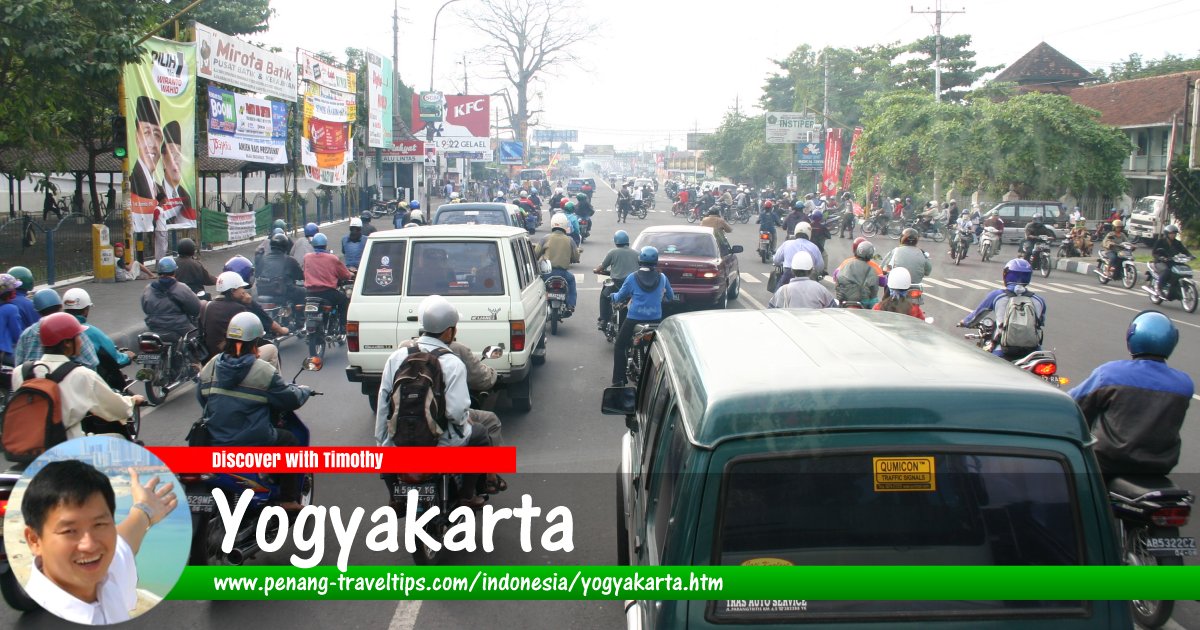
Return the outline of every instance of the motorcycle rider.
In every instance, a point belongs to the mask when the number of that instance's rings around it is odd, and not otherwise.
[[[8,274],[0,274],[0,362],[6,365],[13,365],[15,351],[23,330],[21,312],[15,303],[17,286],[20,286],[20,281]]]
[[[174,277],[177,267],[174,258],[168,256],[158,261],[157,268],[159,278],[149,283],[141,298],[141,305],[149,331],[158,334],[165,343],[174,344],[185,334],[195,329],[192,320],[199,316],[201,305],[196,295]]]
[[[365,210],[361,213],[360,217],[362,225],[362,235],[364,239],[374,232],[378,231],[377,227],[371,224],[373,216],[371,212]]]
[[[214,286],[217,279],[195,258],[196,250],[196,244],[191,238],[183,238],[177,244],[178,255],[176,258],[177,270],[175,274],[177,281],[186,285],[188,289],[196,293],[202,292],[206,286]]]
[[[265,330],[270,329],[276,334],[286,334],[287,330],[271,320],[261,308],[256,308],[248,290],[249,285],[241,275],[234,271],[225,271],[218,277],[217,290],[218,294],[215,299],[203,308],[199,321],[203,341],[209,358],[217,356],[223,349],[225,334],[230,321],[239,313],[250,312],[256,316]],[[280,367],[277,348],[270,343],[260,343],[259,358],[270,363],[278,371]]]
[[[320,298],[336,306],[339,330],[344,330],[349,299],[338,287],[341,282],[350,280],[354,277],[347,266],[334,254],[327,252],[328,241],[326,235],[318,233],[312,240],[315,252],[305,257],[304,283],[307,297]]]
[[[1155,289],[1159,295],[1165,299],[1169,295],[1171,285],[1175,280],[1175,275],[1173,271],[1173,258],[1178,255],[1185,255],[1191,258],[1195,258],[1179,239],[1180,228],[1173,224],[1168,224],[1164,229],[1162,236],[1156,240],[1152,247],[1152,252],[1155,270],[1158,275],[1158,281]]]
[[[21,316],[21,329],[24,330],[36,322],[40,317],[29,296],[35,285],[33,274],[26,266],[13,266],[6,273],[21,283],[16,289],[16,295],[12,302],[17,308]]]
[[[575,212],[576,208],[575,203],[564,198],[563,212],[570,225],[570,235],[576,247],[579,247],[582,241],[582,234],[579,219]]]
[[[900,245],[886,255],[881,265],[884,270],[889,271],[897,267],[902,267],[908,270],[910,284],[922,284],[924,277],[931,274],[932,264],[925,252],[916,246],[919,240],[919,232],[913,228],[906,228],[901,234]]]
[[[864,239],[853,247],[854,255],[848,258],[834,271],[833,276],[836,282],[835,295],[840,303],[857,302],[865,309],[871,309],[878,301],[879,288],[885,283],[885,276],[878,264],[873,259],[876,252],[874,245]]]
[[[663,300],[674,300],[674,293],[666,276],[657,270],[659,253],[656,247],[646,246],[640,252],[638,258],[639,269],[627,277],[618,292],[610,296],[614,306],[630,299],[628,315],[617,335],[615,342],[612,381],[613,387],[624,387],[626,380],[626,363],[628,351],[632,341],[633,330],[639,324],[660,322],[663,316]]]
[[[645,192],[644,187],[633,184],[632,187],[632,208],[635,210],[640,210],[645,207]]]
[[[349,231],[348,235],[344,236],[341,242],[342,251],[345,262],[345,266],[349,269],[356,270],[360,263],[362,255],[364,251],[367,240],[363,233],[363,226],[361,218],[351,218],[349,225]]]
[[[555,188],[554,195],[550,198],[549,203],[551,208],[556,208],[560,207],[561,202],[564,198],[564,193],[562,188]]]
[[[1042,217],[1038,216],[1034,216],[1028,225],[1026,225],[1024,232],[1024,237],[1019,254],[1028,260],[1031,259],[1035,244],[1039,241],[1039,236],[1046,236],[1052,239],[1056,236],[1052,228],[1042,223]]]
[[[796,226],[801,223],[809,223],[809,217],[805,209],[805,203],[802,201],[797,201],[787,216],[783,218],[783,226],[786,234],[791,235],[795,233]]]
[[[815,210],[810,217],[810,222],[812,229],[812,235],[811,239],[817,246],[821,252],[823,257],[825,256],[825,251],[824,244],[831,238],[831,234],[824,222],[824,212],[821,210]]]
[[[1124,229],[1124,222],[1119,219],[1112,221],[1112,230],[1105,234],[1100,247],[1105,251],[1104,255],[1108,263],[1108,267],[1106,275],[1110,278],[1114,277],[1116,270],[1121,268],[1118,252],[1122,248],[1121,244],[1133,241]]]
[[[574,311],[577,299],[577,293],[574,275],[569,270],[570,263],[579,262],[579,253],[575,246],[574,242],[566,232],[569,227],[569,222],[565,214],[557,213],[551,219],[551,233],[541,240],[535,249],[535,259],[539,260],[544,259],[550,263],[551,271],[542,277],[544,281],[552,276],[559,276],[566,280],[568,287],[566,312],[563,317],[569,317]]]
[[[438,358],[443,377],[445,410],[445,416],[450,426],[439,438],[437,446],[491,446],[487,430],[472,423],[470,417],[469,373],[463,360],[452,351]],[[421,336],[415,341],[419,349],[426,352],[450,348],[458,330],[459,314],[453,305],[439,295],[432,295],[423,299],[418,309]],[[402,347],[391,354],[384,365],[377,402],[375,433],[376,442],[379,447],[391,446],[394,427],[390,427],[392,388],[397,373],[409,355],[409,347]],[[478,474],[464,474],[459,496],[459,504],[474,508],[482,507],[484,498],[475,495]]]
[[[84,337],[95,350],[97,365],[91,366],[111,388],[117,391],[123,390],[128,385],[121,369],[130,365],[137,354],[130,350],[120,351],[110,337],[94,324],[87,324],[93,304],[88,292],[81,288],[73,288],[65,291],[61,302],[64,312],[73,316],[80,324],[85,325]]]
[[[910,300],[909,291],[913,283],[908,269],[904,267],[898,267],[888,272],[886,280],[888,290],[880,302],[874,306],[873,310],[893,312],[904,314],[924,320],[925,316],[918,304]]]
[[[630,248],[630,239],[628,233],[623,230],[617,230],[614,235],[614,248],[610,250],[600,264],[592,271],[601,276],[603,272],[610,276],[613,282],[612,286],[605,286],[601,291],[599,309],[598,329],[603,331],[607,323],[611,318],[613,305],[610,297],[619,287],[623,286],[625,279],[631,274],[637,271],[639,266],[638,253]]]
[[[999,216],[998,211],[993,209],[988,212],[982,223],[982,227],[986,228],[990,227],[999,231],[994,241],[995,253],[999,253],[1002,245],[1002,236],[1005,228],[1003,220]]]
[[[41,318],[22,332],[15,349],[13,365],[20,365],[25,362],[39,359],[43,354],[43,348],[39,337],[41,321],[49,315],[63,311],[63,301],[54,289],[47,288],[34,293],[33,302]],[[81,344],[78,354],[71,359],[94,370],[99,367],[99,359],[94,345],[86,335],[81,338]]]
[[[705,216],[699,224],[703,227],[711,228],[720,245],[722,252],[726,251],[729,247],[729,243],[725,234],[732,233],[733,229],[725,220],[721,215],[719,207],[713,206],[708,209]]]
[[[276,219],[273,223],[272,230],[256,248],[255,251],[254,262],[256,265],[260,262],[262,257],[270,250],[270,240],[277,230],[286,235],[286,222],[282,219]]]
[[[202,369],[198,378],[197,398],[203,410],[203,416],[212,437],[212,446],[260,446],[295,447],[301,444],[291,431],[274,426],[272,416],[281,412],[294,411],[304,405],[312,394],[311,388],[286,383],[272,365],[259,359],[258,341],[265,335],[262,324],[254,314],[243,311],[230,320],[224,336],[224,351],[211,359]],[[274,474],[279,483],[281,498],[280,507],[288,511],[300,510],[300,474]]]
[[[967,252],[974,239],[974,225],[971,220],[970,216],[966,213],[960,213],[953,223],[955,231],[951,238],[952,247],[948,253],[953,255],[955,246],[962,247]]]
[[[1080,218],[1075,223],[1069,235],[1071,246],[1074,250],[1074,254],[1080,256],[1090,256],[1092,245],[1090,233],[1086,228],[1086,223],[1084,219]]]
[[[846,232],[849,231],[850,236],[853,236],[855,225],[854,200],[854,194],[850,191],[844,191],[841,196],[842,213],[839,228],[839,238],[845,237]]]
[[[1007,262],[1002,271],[1003,289],[994,289],[980,303],[975,310],[959,322],[958,326],[965,327],[975,321],[986,311],[995,312],[997,324],[994,331],[992,354],[1010,361],[1020,359],[1028,353],[1028,348],[1017,354],[1008,355],[1000,344],[1003,316],[1006,310],[1008,300],[1016,296],[1026,296],[1033,299],[1039,339],[1045,324],[1047,308],[1045,301],[1041,296],[1033,293],[1028,287],[1033,275],[1033,268],[1027,259],[1016,258]],[[1040,345],[1036,349],[1041,349]]]
[[[1067,393],[1077,402],[1096,440],[1094,451],[1104,475],[1141,474],[1169,474],[1178,462],[1181,448],[1180,430],[1194,392],[1194,383],[1187,374],[1166,364],[1178,342],[1179,332],[1171,320],[1160,312],[1149,310],[1136,315],[1126,331],[1126,343],[1132,359],[1108,362],[1096,368],[1089,377]]]
[[[776,252],[772,260],[775,265],[785,267],[779,280],[781,286],[787,282],[791,276],[790,262],[796,253],[800,251],[806,251],[813,257],[814,265],[811,275],[814,279],[822,277],[825,273],[825,266],[824,259],[819,248],[810,240],[812,232],[812,226],[806,222],[796,224],[794,231],[794,238],[783,243]]]
[[[774,209],[774,203],[768,199],[763,205],[759,220],[759,231],[769,233],[770,237],[769,242],[772,253],[776,247],[776,231],[780,224],[779,218]]]
[[[576,208],[575,213],[582,219],[587,219],[591,220],[595,213],[595,210],[587,194],[581,192],[576,195]]]
[[[807,251],[800,251],[793,256],[790,262],[792,277],[786,285],[779,286],[768,303],[768,308],[828,308],[837,305],[834,295],[819,282],[813,280],[810,276],[814,263],[813,257]]]
[[[294,312],[294,305],[304,303],[303,279],[304,274],[299,262],[287,253],[288,241],[281,235],[272,236],[271,251],[264,256],[261,264],[254,268],[254,276],[259,296],[272,296],[283,301],[283,305],[290,312]]]
[[[312,237],[316,235],[319,231],[319,227],[316,223],[310,222],[304,226],[304,237],[296,240],[289,251],[290,256],[303,268],[304,257],[308,254],[314,252],[311,242]]]

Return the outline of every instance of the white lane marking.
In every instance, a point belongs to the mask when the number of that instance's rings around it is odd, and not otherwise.
[[[739,294],[738,301],[744,299],[748,301],[759,310],[766,310],[767,307],[759,301],[751,296],[747,292],[743,291]]]
[[[1200,400],[1200,395],[1198,395],[1194,394],[1193,397],[1194,399],[1199,400]]]
[[[991,289],[1000,288],[1002,287],[1001,282],[989,279],[972,279],[972,282],[979,284],[985,285]]]
[[[751,273],[745,272],[739,272],[740,278],[747,283],[758,284],[762,283],[762,281],[755,277]]]
[[[922,295],[939,301],[949,305],[957,308],[965,312],[970,313],[975,310],[956,303],[925,292]]]
[[[1069,290],[1076,291],[1080,293],[1092,295],[1100,294],[1101,293],[1091,288],[1087,288],[1079,285],[1071,284],[1053,284],[1047,283],[1048,286],[1054,286]]]
[[[584,282],[585,279],[584,274],[575,273],[573,275],[577,284],[580,283]]]
[[[1038,285],[1030,284],[1029,286],[1030,290],[1034,291],[1035,293],[1039,291],[1048,291],[1056,293],[1071,293],[1071,291],[1059,288],[1049,285]]]
[[[761,275],[765,278],[770,278],[771,272],[761,272]]]
[[[1097,298],[1090,298],[1094,301],[1106,304],[1121,309],[1139,313],[1146,309],[1140,309],[1132,308],[1117,304]],[[1195,328],[1200,328],[1200,325],[1184,322],[1173,318],[1169,318],[1175,323],[1188,326]]]
[[[389,630],[411,630],[415,627],[419,611],[422,604],[422,600],[402,600],[397,603],[394,613],[388,627]]]
[[[957,283],[971,289],[976,289],[991,290],[991,288],[986,285],[982,285],[976,284],[972,281],[963,279],[951,278],[947,278],[948,281]]]
[[[932,278],[926,276],[922,282],[945,288],[961,288],[956,285],[952,284]]]

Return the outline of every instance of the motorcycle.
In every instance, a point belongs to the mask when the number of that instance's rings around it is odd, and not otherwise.
[[[751,217],[749,206],[739,206],[733,209],[733,217],[734,221],[744,224],[748,223]]]
[[[266,294],[260,294],[255,299],[272,321],[289,330],[287,334],[279,336],[272,336],[271,341],[277,344],[291,337],[304,338],[304,304],[289,304],[286,296],[278,296]]]
[[[308,342],[309,355],[323,360],[328,345],[344,344],[346,337],[345,331],[339,328],[337,306],[322,298],[307,295],[304,306],[304,321],[303,332]]]
[[[1180,528],[1188,523],[1194,497],[1189,491],[1177,487],[1165,476],[1139,476],[1135,477],[1114,477],[1108,481],[1109,499],[1115,516],[1122,547],[1122,561],[1127,566],[1182,566],[1184,557],[1197,555],[1195,537],[1180,537]],[[1133,616],[1140,626],[1148,628],[1159,628],[1171,618],[1175,602],[1163,600],[1134,600],[1132,605]]]
[[[1135,286],[1137,279],[1137,272],[1133,254],[1137,246],[1131,243],[1122,243],[1120,250],[1116,251],[1120,265],[1110,269],[1109,261],[1102,251],[1097,262],[1097,267],[1093,272],[1097,274],[1100,284],[1107,284],[1113,280],[1119,279],[1125,288],[1131,289]]]
[[[1147,269],[1145,277],[1146,283],[1143,288],[1147,292],[1152,303],[1158,306],[1166,301],[1180,300],[1185,311],[1193,314],[1197,309],[1198,302],[1197,295],[1197,287],[1193,277],[1194,273],[1187,263],[1194,258],[1184,254],[1179,254],[1171,259],[1170,268],[1175,280],[1168,286],[1166,295],[1161,295],[1157,290],[1159,275],[1154,266],[1153,262],[1146,263]]]
[[[633,200],[633,209],[631,213],[641,219],[646,219],[648,214],[648,204],[644,201]]]
[[[548,314],[551,335],[556,335],[558,330],[559,322],[569,316],[567,305],[568,284],[566,279],[557,275],[551,275],[544,278],[546,291]]]
[[[775,253],[775,249],[773,245],[774,237],[774,232],[767,230],[760,230],[759,239],[757,251],[763,264],[770,263]]]
[[[959,265],[961,261],[967,257],[971,245],[974,239],[974,231],[969,231],[957,230],[955,239],[952,239],[951,249],[951,253],[955,266]]]
[[[867,219],[862,224],[861,230],[864,236],[873,237],[878,234],[887,235],[890,220],[886,213],[881,211],[876,211]]]
[[[695,223],[702,218],[702,210],[698,203],[694,204],[690,204],[690,209],[687,215],[687,223]]]
[[[173,390],[190,381],[198,374],[198,362],[205,352],[199,342],[198,330],[191,330],[183,335],[175,343],[167,343],[158,333],[145,332],[138,334],[138,353],[134,361],[139,367],[135,379],[145,383],[146,398],[153,405],[161,404]]]
[[[1030,264],[1034,270],[1039,270],[1043,278],[1049,277],[1053,264],[1050,250],[1054,243],[1050,237],[1043,235],[1038,237],[1036,242],[1033,245],[1032,251],[1026,254]]]
[[[639,382],[641,373],[644,367],[650,346],[654,339],[659,323],[645,323],[634,326],[632,337],[627,356],[626,369],[626,377],[627,381],[635,384]]]
[[[1049,350],[1037,350],[1011,362],[1015,367],[1030,373],[1059,388],[1069,383],[1069,378],[1057,375],[1057,362],[1055,354]],[[974,320],[966,323],[965,327],[975,329],[975,332],[965,333],[964,338],[974,341],[977,347],[990,354],[995,348],[995,338],[996,322],[992,311],[985,311]]]
[[[183,487],[191,514],[193,528],[188,564],[197,566],[229,564],[239,566],[260,552],[256,534],[264,509],[281,502],[281,491],[279,483],[272,475],[265,473],[179,473],[178,477]],[[242,519],[231,550],[227,553],[222,551],[221,544],[226,534],[224,522],[216,510],[214,492],[223,493],[230,506],[234,506],[247,488],[254,491]],[[294,411],[283,412],[275,426],[289,431],[296,437],[302,447],[308,446],[310,435],[306,426]],[[313,505],[314,487],[314,473],[302,473],[299,503],[305,506]],[[302,371],[319,371],[322,366],[321,359],[313,357],[304,360],[301,370],[292,379],[293,385]],[[263,540],[273,540],[277,533],[279,520],[268,518]],[[312,396],[323,395],[314,390]]]
[[[580,234],[581,242],[585,242],[590,235],[592,224],[592,218],[581,217],[579,218],[580,230]]]
[[[981,235],[979,248],[982,261],[986,262],[998,252],[1001,233],[999,229],[991,226],[985,226]]]
[[[396,213],[400,202],[396,200],[385,201],[381,200],[374,200],[370,209],[371,214],[374,218],[378,218],[391,215]]]
[[[1086,257],[1091,256],[1091,247],[1089,243],[1080,239],[1084,249],[1076,246],[1076,238],[1067,237],[1063,240],[1058,249],[1057,254],[1058,258],[1063,258]]]
[[[935,242],[943,242],[946,238],[946,233],[937,219],[931,220],[928,225],[922,228],[920,219],[912,219],[906,221],[894,222],[887,227],[888,233],[893,240],[898,240],[902,234],[904,229],[911,228],[919,230],[921,238],[929,239]]]

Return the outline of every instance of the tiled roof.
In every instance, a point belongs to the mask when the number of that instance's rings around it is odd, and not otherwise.
[[[1189,79],[1200,80],[1200,71],[1193,71],[1077,88],[1069,92],[1068,96],[1075,102],[1101,112],[1100,122],[1117,127],[1169,124],[1173,114],[1184,114]]]
[[[1043,41],[992,79],[997,82],[1012,82],[1022,86],[1031,84],[1068,85],[1076,84],[1094,79],[1090,72]]]

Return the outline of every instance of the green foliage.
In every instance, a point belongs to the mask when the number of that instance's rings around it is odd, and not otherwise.
[[[740,182],[747,182],[757,186],[784,182],[789,169],[792,152],[792,145],[770,144],[765,143],[765,123],[764,116],[748,117],[729,111],[725,119],[715,132],[706,139],[706,160],[715,167],[719,174]]]
[[[181,20],[198,22],[227,34],[236,35],[245,35],[265,32],[269,27],[269,19],[275,14],[275,10],[269,7],[269,0],[227,0],[215,1],[211,0],[200,5]],[[168,18],[181,8],[173,6],[166,9],[163,19]]]
[[[1188,147],[1184,147],[1183,151],[1173,159],[1171,166],[1168,206],[1180,220],[1193,237],[1200,236],[1200,171],[1193,171],[1188,168]]]
[[[1113,82],[1164,75],[1179,72],[1200,70],[1200,54],[1194,57],[1184,57],[1180,55],[1168,54],[1161,58],[1144,61],[1139,53],[1131,53],[1127,59],[1110,65],[1109,70],[1099,69],[1092,71],[1102,82]]]

